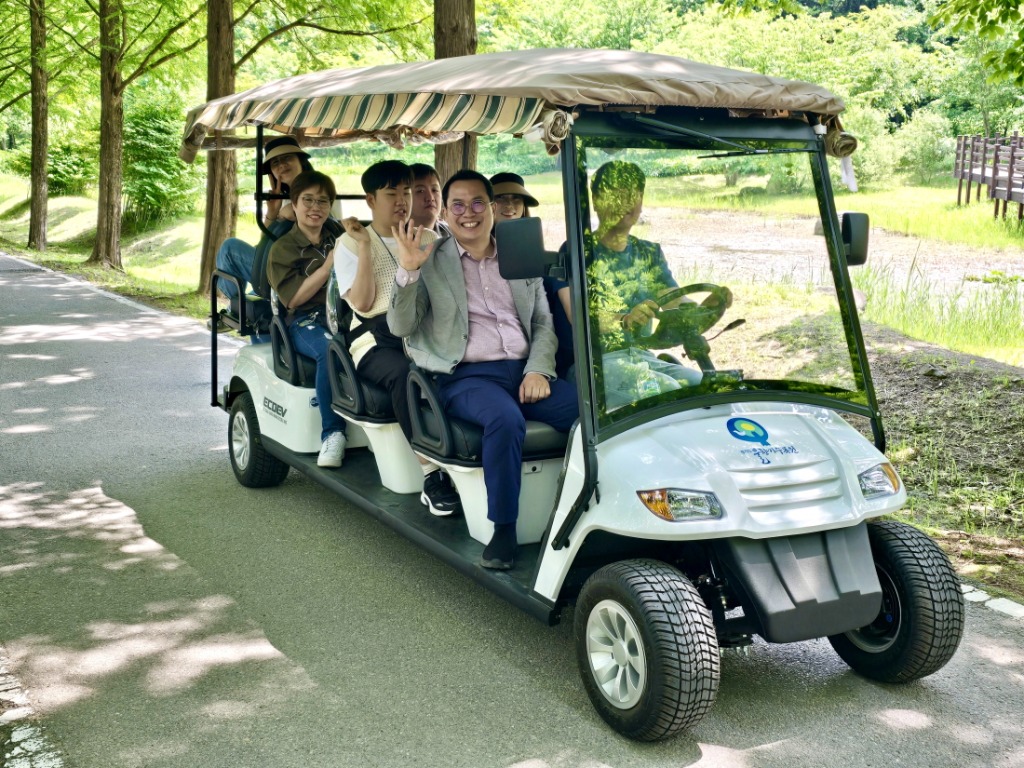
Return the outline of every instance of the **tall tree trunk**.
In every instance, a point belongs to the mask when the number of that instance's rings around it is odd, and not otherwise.
[[[201,254],[199,292],[205,294],[209,292],[212,272],[215,267],[216,252],[222,242],[235,233],[238,214],[237,173],[235,151],[207,151],[207,189],[203,246]],[[210,0],[207,9],[207,101],[234,93],[235,87],[233,17],[232,0]]]
[[[434,0],[435,36],[435,59],[475,54],[477,49],[477,36],[475,16],[475,0]],[[462,168],[475,168],[477,159],[477,139],[472,136],[466,136],[461,141],[435,146],[435,165],[442,183],[454,173]]]
[[[46,39],[45,0],[30,0],[30,15],[32,61],[31,68],[31,118],[32,124],[31,147],[31,196],[28,247],[45,252],[47,245],[48,168],[48,77],[46,55]]]
[[[100,45],[101,113],[100,136],[98,213],[96,238],[93,251],[86,263],[105,265],[118,270],[122,269],[120,246],[123,180],[123,131],[124,127],[123,94],[124,90],[120,65],[123,8],[120,0],[99,0],[100,20]]]

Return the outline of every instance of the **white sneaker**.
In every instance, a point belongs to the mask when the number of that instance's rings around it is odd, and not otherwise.
[[[324,467],[335,468],[341,466],[346,444],[346,438],[344,433],[340,431],[330,433],[322,443],[317,462],[318,467]]]

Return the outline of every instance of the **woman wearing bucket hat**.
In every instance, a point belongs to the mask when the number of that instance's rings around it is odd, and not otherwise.
[[[530,217],[529,208],[538,206],[539,202],[525,188],[523,179],[520,175],[509,172],[503,172],[494,175],[490,179],[494,192],[495,214],[495,222]]]
[[[270,176],[270,192],[277,194],[289,194],[289,184],[302,172],[313,170],[309,157],[294,138],[287,135],[270,140],[265,146],[265,155],[260,171]],[[257,248],[238,238],[229,238],[222,243],[216,255],[216,270],[236,276],[243,290],[250,281]],[[264,224],[276,238],[290,230],[295,218],[290,202],[279,199],[267,200]],[[238,291],[234,283],[227,280],[219,280],[217,284],[219,291],[232,302],[238,299]],[[218,331],[229,330],[217,317]],[[254,335],[253,342],[267,341],[270,339]]]
[[[266,144],[261,172],[270,176],[271,193],[288,195],[289,185],[300,173],[314,169],[309,161],[309,154],[304,151],[293,137],[285,136],[273,139]],[[278,199],[267,200],[267,211],[265,222],[269,225],[282,217],[294,223],[295,217],[291,210],[290,201]]]
[[[544,285],[552,315],[554,327],[559,344],[556,353],[556,373],[561,378],[570,378],[574,376],[570,301],[570,292],[569,283],[549,276],[544,278]],[[504,221],[529,217],[529,208],[538,206],[539,202],[526,190],[523,178],[517,174],[509,172],[503,172],[493,175],[490,180],[494,188],[495,224]]]

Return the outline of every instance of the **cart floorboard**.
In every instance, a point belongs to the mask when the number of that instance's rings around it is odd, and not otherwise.
[[[341,469],[326,469],[317,466],[317,454],[296,454],[269,438],[263,437],[263,442],[268,452],[316,482],[334,492],[483,586],[546,624],[556,624],[559,618],[557,607],[531,590],[540,555],[541,544],[520,545],[514,567],[507,571],[497,571],[483,568],[478,562],[484,546],[470,537],[463,515],[440,517],[433,516],[420,501],[419,493],[398,494],[382,487],[374,455],[366,448],[347,450]]]

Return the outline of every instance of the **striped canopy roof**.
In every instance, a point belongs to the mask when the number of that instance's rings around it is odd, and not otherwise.
[[[197,106],[188,115],[180,156],[191,163],[198,149],[217,145],[212,134],[246,126],[257,126],[302,137],[320,137],[324,143],[375,137],[394,141],[443,141],[463,133],[522,133],[538,122],[544,110],[589,105],[630,105],[711,107],[836,115],[844,109],[841,101],[827,90],[811,84],[698,63],[675,57],[631,51],[565,49],[503,52],[393,65],[323,71],[284,79]]]

